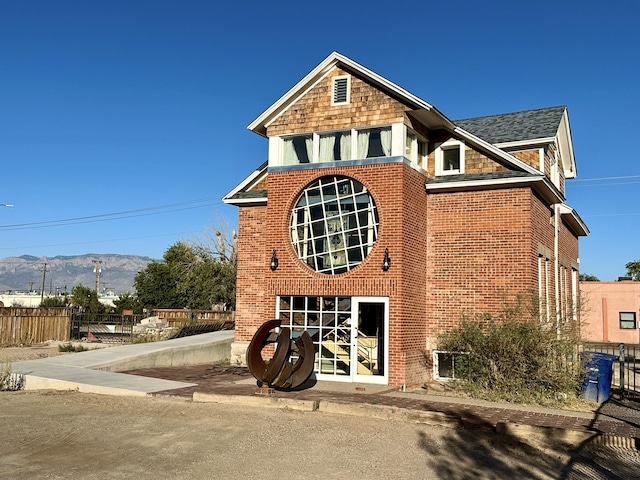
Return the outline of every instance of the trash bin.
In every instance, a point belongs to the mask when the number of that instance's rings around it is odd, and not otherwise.
[[[583,352],[583,358],[586,371],[586,376],[583,382],[583,386],[582,390],[583,396],[586,400],[602,403],[607,401],[610,396],[610,392],[613,375],[614,363],[617,357],[615,355],[596,352]]]

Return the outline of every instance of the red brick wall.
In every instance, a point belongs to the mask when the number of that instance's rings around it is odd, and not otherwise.
[[[264,296],[264,285],[266,273],[269,269],[270,251],[265,243],[265,238],[267,227],[266,206],[255,206],[251,207],[241,207],[239,211],[239,233],[237,241],[237,254],[238,262],[236,292],[236,310],[235,341],[250,341],[258,326],[270,318]]]
[[[462,315],[498,311],[505,300],[524,290],[532,288],[532,269],[530,260],[531,228],[530,216],[531,204],[529,188],[512,188],[508,189],[430,195],[428,210],[429,231],[427,281],[428,285],[427,308],[429,315],[429,337],[435,337],[442,331],[457,325]]]
[[[255,208],[256,214],[249,214],[250,207],[241,209],[239,237],[238,302],[236,341],[249,341],[257,326],[275,315],[276,295],[316,295],[389,296],[389,341],[390,383],[396,385],[421,383],[425,378],[425,370],[420,361],[424,350],[426,313],[425,306],[426,287],[424,273],[426,266],[426,195],[423,175],[404,164],[393,164],[278,172],[270,172],[268,179],[269,198],[267,207]],[[291,244],[288,228],[290,211],[301,190],[320,175],[347,175],[363,183],[371,193],[379,210],[380,226],[377,242],[369,255],[358,267],[344,274],[330,275],[316,273],[298,259]],[[388,272],[383,272],[381,266],[385,247],[389,249],[392,265]],[[273,273],[269,268],[270,253],[275,247],[279,260],[279,268]],[[252,307],[244,302],[255,303]]]
[[[236,341],[249,341],[258,326],[266,320],[275,316],[276,295],[306,295],[389,296],[389,382],[393,385],[418,385],[430,374],[422,363],[426,347],[443,331],[457,325],[462,315],[495,312],[520,292],[538,291],[538,244],[543,245],[552,253],[554,245],[552,209],[528,187],[452,193],[425,194],[425,176],[403,164],[396,163],[280,172],[271,172],[268,177],[269,202],[267,207],[245,207],[240,210],[238,289],[236,324]],[[298,259],[291,245],[288,229],[291,209],[302,189],[317,178],[325,175],[348,175],[363,183],[371,193],[379,210],[380,226],[378,240],[369,256],[356,268],[344,274],[330,275],[316,273]],[[577,257],[577,238],[561,223],[559,242],[560,255],[573,262]],[[551,312],[555,316],[554,262],[550,257],[549,284]],[[388,273],[380,270],[384,248],[389,248],[392,266]],[[272,249],[277,249],[279,267],[274,273],[268,268]]]

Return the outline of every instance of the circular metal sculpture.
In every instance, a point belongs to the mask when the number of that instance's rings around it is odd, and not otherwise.
[[[315,360],[314,346],[311,338],[306,331],[296,340],[290,339],[290,329],[282,326],[279,333],[273,331],[281,325],[281,320],[274,319],[266,322],[258,328],[248,347],[247,354],[247,365],[250,371],[257,380],[260,387],[266,384],[267,386],[282,389],[292,389],[298,387],[308,379],[313,371]],[[274,354],[270,360],[265,361],[262,357],[262,350],[269,344],[276,344]],[[291,361],[291,354],[297,356],[296,361]]]

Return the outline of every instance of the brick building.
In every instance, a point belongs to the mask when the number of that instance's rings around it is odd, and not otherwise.
[[[578,238],[589,231],[575,211],[565,203],[564,180],[575,177],[576,171],[566,107],[556,107],[456,121],[452,121],[428,103],[335,51],[247,127],[268,139],[268,160],[223,199],[239,208],[236,334],[231,356],[240,362],[257,327],[270,318],[280,318],[296,335],[307,329],[317,347],[316,370],[317,378],[397,385],[418,385],[430,376],[423,359],[433,350],[438,333],[458,323],[460,315],[496,311],[507,298],[524,291],[537,291],[550,318],[576,302],[578,279]]]
[[[630,277],[622,277],[616,282],[594,282],[588,281],[580,283],[581,301],[583,306],[581,318],[583,338],[592,342],[640,344],[640,331],[637,317],[640,313],[640,281],[632,281]]]

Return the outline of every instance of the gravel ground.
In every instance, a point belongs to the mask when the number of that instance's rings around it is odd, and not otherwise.
[[[572,452],[567,445],[530,441],[526,443],[491,432],[448,428],[408,422],[286,410],[268,410],[230,405],[191,402],[160,397],[118,397],[55,391],[19,392],[0,392],[0,478],[25,479],[53,479],[72,478],[95,479],[159,479],[190,478],[195,480],[216,478],[233,479],[306,479],[312,476],[336,479],[467,479],[538,478],[542,479],[633,478],[640,464],[639,451],[588,446]],[[0,348],[0,364],[60,355],[56,343],[47,346]]]

